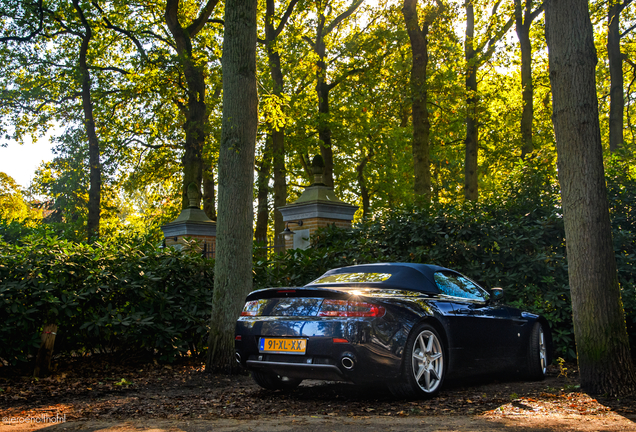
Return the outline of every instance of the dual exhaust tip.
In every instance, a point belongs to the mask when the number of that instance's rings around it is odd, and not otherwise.
[[[355,359],[350,356],[346,355],[341,358],[341,364],[344,369],[348,370],[352,370],[355,366]]]
[[[348,355],[346,355],[341,358],[341,364],[344,369],[348,370],[352,370],[355,366],[355,361],[353,357]],[[237,350],[235,353],[235,359],[237,363],[241,364],[242,359],[240,354]]]

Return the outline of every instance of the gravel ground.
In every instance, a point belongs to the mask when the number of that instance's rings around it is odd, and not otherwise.
[[[592,397],[580,391],[575,368],[570,365],[566,377],[553,367],[545,381],[527,382],[510,377],[505,379],[490,377],[477,380],[448,381],[437,398],[425,400],[402,400],[394,398],[383,386],[363,387],[342,383],[306,381],[297,389],[288,392],[262,390],[246,375],[225,376],[205,373],[202,364],[194,361],[173,365],[124,362],[101,358],[80,360],[59,367],[51,377],[35,380],[19,369],[0,368],[0,431],[56,430],[129,431],[149,430],[158,431],[248,430],[287,431],[350,431],[385,430],[470,431],[493,430],[534,431],[636,431],[636,399],[615,399]],[[55,424],[56,417],[65,421]]]

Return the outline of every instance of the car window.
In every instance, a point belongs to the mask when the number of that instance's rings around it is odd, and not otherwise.
[[[346,283],[359,283],[382,282],[386,281],[391,277],[391,273],[364,273],[360,272],[358,273],[345,273],[332,275],[322,276],[310,283],[313,284]]]
[[[487,293],[473,282],[466,278],[460,275],[449,273],[436,272],[434,276],[435,281],[441,292],[447,295],[457,297],[476,300],[486,300],[488,297]]]

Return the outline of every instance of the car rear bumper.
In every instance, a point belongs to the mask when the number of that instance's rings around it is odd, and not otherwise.
[[[235,334],[241,338],[235,342],[238,363],[250,370],[257,370],[291,378],[328,380],[333,381],[347,381],[357,383],[382,380],[389,380],[399,375],[401,362],[401,347],[395,344],[395,338],[378,331],[378,327],[385,329],[387,326],[377,326],[378,323],[367,319],[354,320],[325,319],[299,320],[295,318],[271,320],[266,317],[241,317],[237,323]],[[286,354],[259,352],[259,341],[261,337],[294,338],[302,338],[307,340],[305,354]],[[390,332],[395,336],[395,328]]]
[[[247,360],[245,366],[249,369],[263,370],[274,374],[291,378],[309,379],[313,379],[335,381],[346,381],[347,379],[338,367],[334,365],[324,364],[314,364],[290,363],[271,361]]]

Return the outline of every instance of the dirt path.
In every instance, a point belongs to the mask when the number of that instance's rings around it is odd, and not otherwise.
[[[472,431],[522,431],[526,432],[571,431],[593,432],[598,431],[616,432],[621,431],[636,431],[636,424],[618,415],[612,413],[601,418],[581,415],[460,416],[452,415],[429,417],[402,417],[394,418],[368,417],[354,417],[336,418],[325,416],[306,416],[248,419],[184,420],[163,420],[159,419],[126,421],[73,421],[55,425],[29,424],[1,425],[0,432],[25,432],[39,430],[60,431],[138,432],[136,431],[169,432],[183,431],[192,432],[215,431],[219,432],[240,431],[289,431],[318,432],[328,431],[343,432],[370,431],[425,431],[429,432]]]
[[[339,431],[461,431],[504,430],[521,431],[636,431],[636,399],[593,398],[578,389],[576,374],[570,371],[566,378],[553,369],[545,381],[526,382],[513,378],[492,377],[480,380],[447,382],[437,398],[413,401],[394,399],[383,386],[362,387],[339,383],[305,382],[297,389],[286,392],[261,390],[248,376],[223,376],[204,373],[201,364],[192,363],[168,366],[156,364],[128,364],[121,366],[101,360],[97,362],[84,361],[69,365],[48,378],[36,380],[19,371],[0,368],[0,431],[22,432],[31,430],[108,431],[128,432],[144,430],[155,431]],[[51,423],[56,417],[66,422]],[[50,423],[41,423],[45,417]]]

